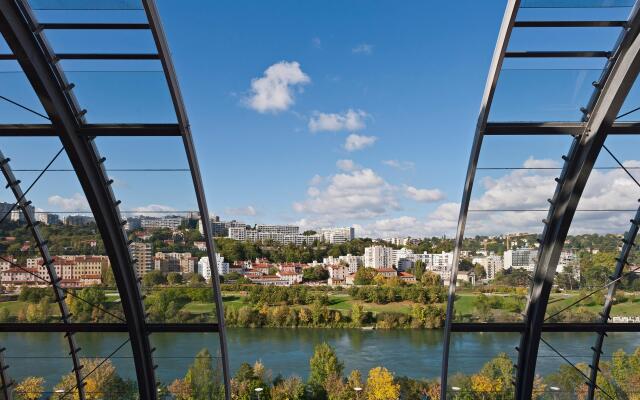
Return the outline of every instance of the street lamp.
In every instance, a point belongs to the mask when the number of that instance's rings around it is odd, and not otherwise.
[[[257,394],[257,399],[260,400],[260,394],[263,390],[263,388],[262,387],[258,387],[254,389]]]
[[[361,387],[354,387],[354,391],[356,392],[356,399],[359,399],[360,397],[360,392],[364,389]]]
[[[458,393],[461,389],[462,388],[455,386],[453,386],[451,387],[452,391],[456,392],[454,398],[458,398]]]
[[[555,386],[550,386],[549,388],[553,393],[553,398],[554,400],[557,399],[557,392],[561,391],[560,390],[560,388]]]

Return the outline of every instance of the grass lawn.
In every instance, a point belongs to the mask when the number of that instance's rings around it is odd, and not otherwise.
[[[212,313],[216,310],[213,303],[193,302],[189,302],[181,309],[192,314],[201,314]]]

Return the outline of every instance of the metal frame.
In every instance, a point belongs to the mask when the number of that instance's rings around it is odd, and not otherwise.
[[[60,279],[57,275],[54,264],[54,261],[50,254],[47,244],[41,233],[34,215],[29,211],[28,206],[32,203],[27,200],[25,195],[9,164],[9,159],[4,157],[4,154],[0,150],[0,168],[7,182],[7,187],[10,188],[16,200],[17,207],[23,214],[29,229],[33,237],[47,271],[51,286],[54,292],[54,297],[60,312],[60,316],[64,326],[68,326],[71,322],[71,314],[65,301],[66,295],[59,286]],[[74,336],[74,332],[70,330],[65,330],[65,335],[69,348],[69,354],[72,358],[73,366],[72,373],[73,371],[76,381],[76,386],[79,399],[84,400],[86,396],[84,388],[83,377],[81,371],[83,367],[78,356],[80,349],[77,345]]]
[[[0,323],[0,332],[73,332],[71,333],[86,332],[123,333],[128,333],[128,326],[124,323]],[[181,323],[147,323],[147,331],[154,333],[201,333],[218,332],[219,326],[215,323],[195,323],[191,324]]]
[[[211,280],[216,309],[216,315],[219,327],[219,342],[222,361],[223,375],[225,387],[225,400],[231,400],[230,374],[224,317],[223,302],[220,287],[220,281],[217,267],[215,246],[206,198],[194,143],[192,137],[188,118],[166,38],[156,5],[154,0],[142,0],[143,6],[145,10],[163,67],[183,138],[183,141],[189,164],[203,228],[203,234],[206,240],[207,252],[212,278]]]
[[[487,124],[486,130],[484,136],[495,135],[506,135],[510,136],[517,135],[571,135],[573,136],[581,134],[585,128],[585,122],[508,122],[504,123],[498,122],[492,122]],[[640,122],[617,122],[612,125],[608,131],[608,135],[640,134]]]
[[[541,326],[541,332],[594,332],[598,333],[603,332],[640,332],[640,323],[622,323],[618,324],[596,323],[546,323]],[[520,333],[524,332],[526,325],[520,322],[493,322],[491,323],[452,323],[451,328],[451,332],[501,332]]]
[[[112,265],[129,331],[136,370],[140,398],[155,400],[157,395],[154,367],[139,285],[136,277],[119,211],[100,156],[92,140],[78,134],[80,125],[84,123],[83,115],[72,93],[68,90],[69,86],[57,64],[57,60],[40,31],[27,3],[23,0],[0,0],[0,30],[39,98],[61,140],[86,196],[98,226]]]
[[[448,367],[451,335],[451,327],[453,319],[454,305],[459,258],[462,245],[475,174],[488,118],[493,97],[511,33],[514,25],[517,11],[521,0],[509,0],[507,4],[498,36],[498,40],[491,63],[488,77],[484,91],[469,162],[461,204],[458,223],[450,277],[444,334],[443,352],[441,376],[441,398],[446,400],[447,390]]]
[[[6,371],[9,367],[6,363],[4,359],[4,354],[5,348],[0,348],[0,388],[5,400],[13,400],[13,393],[11,389],[15,382],[9,377]]]
[[[595,98],[593,109],[588,112],[588,120],[582,134],[576,136],[568,154],[553,197],[550,201],[550,207],[541,239],[537,262],[528,303],[525,312],[525,327],[518,349],[518,360],[516,374],[516,399],[531,399],[535,373],[537,357],[548,301],[561,251],[581,196],[598,155],[603,146],[609,130],[640,70],[640,17],[635,8],[628,25],[612,60],[604,71],[602,80]]]
[[[624,267],[628,264],[627,261],[632,249],[635,245],[635,241],[638,233],[640,221],[640,206],[634,218],[629,222],[631,223],[629,231],[627,232],[623,241],[623,245],[619,256],[616,260],[616,264],[614,274],[610,277],[611,283],[608,290],[602,312],[600,314],[601,320],[599,322],[609,328],[598,332],[595,344],[592,348],[593,352],[592,361],[590,365],[590,381],[588,385],[588,400],[594,400],[597,378],[604,340],[607,331],[611,331],[612,326],[608,324],[616,290],[619,283],[623,275]],[[636,332],[640,331],[638,326]]]

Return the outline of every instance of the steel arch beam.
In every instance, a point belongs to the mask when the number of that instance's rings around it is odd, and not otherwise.
[[[640,70],[640,19],[635,8],[628,27],[621,39],[609,67],[605,72],[598,92],[592,102],[592,107],[583,133],[576,136],[564,164],[551,204],[540,241],[540,247],[529,300],[525,313],[525,330],[521,336],[516,375],[516,399],[531,399],[538,352],[548,301],[561,251],[581,196],[598,155],[603,146],[609,130],[612,125]]]
[[[67,325],[71,323],[71,315],[65,301],[66,295],[58,284],[59,280],[55,268],[53,259],[50,254],[47,244],[41,233],[34,215],[30,213],[28,206],[32,203],[27,200],[25,195],[9,164],[10,159],[5,157],[1,150],[0,152],[0,168],[16,200],[17,207],[23,214],[29,229],[33,237],[47,271],[54,294],[55,301],[57,302],[63,324]],[[85,393],[82,373],[81,371],[82,367],[78,355],[80,348],[77,346],[73,331],[67,330],[65,334],[69,348],[73,364],[73,372],[76,380],[78,399],[85,400]]]
[[[219,342],[222,363],[225,392],[225,399],[230,400],[231,396],[230,374],[224,317],[223,301],[220,289],[220,282],[215,255],[216,251],[205,193],[194,143],[191,133],[188,117],[175,71],[161,20],[154,0],[142,0],[145,11],[163,68],[182,135],[184,147],[187,156],[201,219],[207,248],[207,253],[211,274],[211,280],[215,303],[218,328]]]
[[[448,367],[451,333],[451,328],[454,316],[454,305],[459,258],[463,242],[466,223],[476,171],[483,139],[493,98],[516,16],[521,0],[509,0],[506,7],[493,56],[483,96],[470,157],[460,209],[451,269],[446,313],[441,376],[441,398],[446,400],[447,390]]]
[[[6,371],[9,367],[6,363],[4,359],[4,354],[5,348],[0,348],[0,385],[1,392],[5,400],[13,400],[13,392],[11,388],[15,383],[8,375]]]
[[[54,127],[60,133],[60,138],[85,194],[94,216],[111,262],[129,332],[136,370],[140,398],[153,400],[157,398],[156,383],[152,355],[138,281],[134,271],[120,214],[101,159],[96,147],[91,138],[82,137],[79,133],[83,120],[82,115],[62,73],[58,68],[53,55],[41,34],[27,4],[22,0],[0,0],[0,30],[39,98]]]
[[[604,325],[608,324],[616,290],[619,283],[623,275],[624,267],[628,264],[627,261],[635,242],[638,233],[640,221],[640,206],[634,218],[631,222],[630,228],[623,240],[623,245],[615,266],[614,274],[610,277],[611,281],[602,311],[600,315],[601,317],[600,323]],[[590,365],[590,380],[588,390],[588,399],[593,400],[595,395],[596,384],[603,344],[606,333],[605,331],[598,332],[594,346],[592,347],[593,351],[592,361]]]

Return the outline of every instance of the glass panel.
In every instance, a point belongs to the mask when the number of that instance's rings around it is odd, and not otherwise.
[[[588,366],[591,360],[592,352],[590,348],[593,344],[594,335],[590,333],[548,333],[543,333],[539,349],[536,367],[536,377],[534,383],[534,391],[545,395],[549,398],[572,399],[576,396],[586,392],[587,387],[585,383],[587,379],[548,345],[550,345],[579,369],[588,376],[589,372]]]
[[[37,96],[25,74],[20,71],[2,71],[0,74],[0,87],[2,88],[0,94],[4,98],[0,98],[0,120],[4,123],[25,123],[46,124],[50,123],[42,106]],[[8,68],[11,66],[4,64]]]
[[[521,4],[521,8],[573,8],[596,7],[632,7],[634,4],[634,0],[523,0]]]
[[[592,28],[544,28],[540,27],[532,28],[526,28],[518,27],[513,30],[509,43],[508,51],[578,51],[582,50],[589,51],[609,51],[613,49],[617,39],[622,30],[622,27],[612,27],[606,28],[602,27]]]
[[[206,394],[206,399],[223,399],[223,387],[222,362],[219,349],[219,337],[217,333],[155,333],[149,337],[154,348],[155,346],[154,360],[158,367],[156,371],[156,378],[160,383],[160,391],[177,397],[181,389],[189,385],[186,376],[190,371],[192,377],[197,372],[207,377],[207,380],[194,380],[191,384],[191,389]]]
[[[491,109],[489,120],[494,122],[505,121],[580,121],[582,117],[580,108],[586,105],[594,89],[591,82],[597,81],[600,75],[600,70],[502,70]]]
[[[78,99],[80,106],[88,111],[86,116],[88,123],[176,123],[176,116],[163,72],[155,71],[140,71],[94,72],[72,71],[67,73],[68,80],[75,84],[74,92]]]
[[[88,30],[55,30],[46,30],[46,35],[55,53],[89,53],[93,54],[112,53],[133,53],[156,54],[156,47],[150,30],[124,30],[120,29]],[[82,40],[77,39],[82,36]]]
[[[517,353],[515,349],[519,342],[520,337],[519,333],[461,333],[457,332],[451,334],[451,342],[448,375],[448,398],[477,399],[508,399],[514,397],[512,381],[514,372],[513,365],[517,359]]]
[[[212,322],[216,321],[212,287],[206,282],[211,278],[205,243],[198,227],[197,202],[181,138],[104,138],[98,138],[97,143],[107,159],[105,166],[114,182],[113,189],[118,199],[122,201],[120,207],[122,215],[128,222],[127,229],[130,239],[134,241],[131,248],[134,256],[138,261],[135,267],[138,275],[142,277],[143,286],[147,296],[145,303],[152,322]],[[167,190],[166,181],[171,181],[172,190]],[[225,261],[220,259],[220,268],[224,269]]]
[[[95,0],[91,1],[79,0],[28,0],[33,9],[48,10],[134,10],[143,9],[140,0]]]

